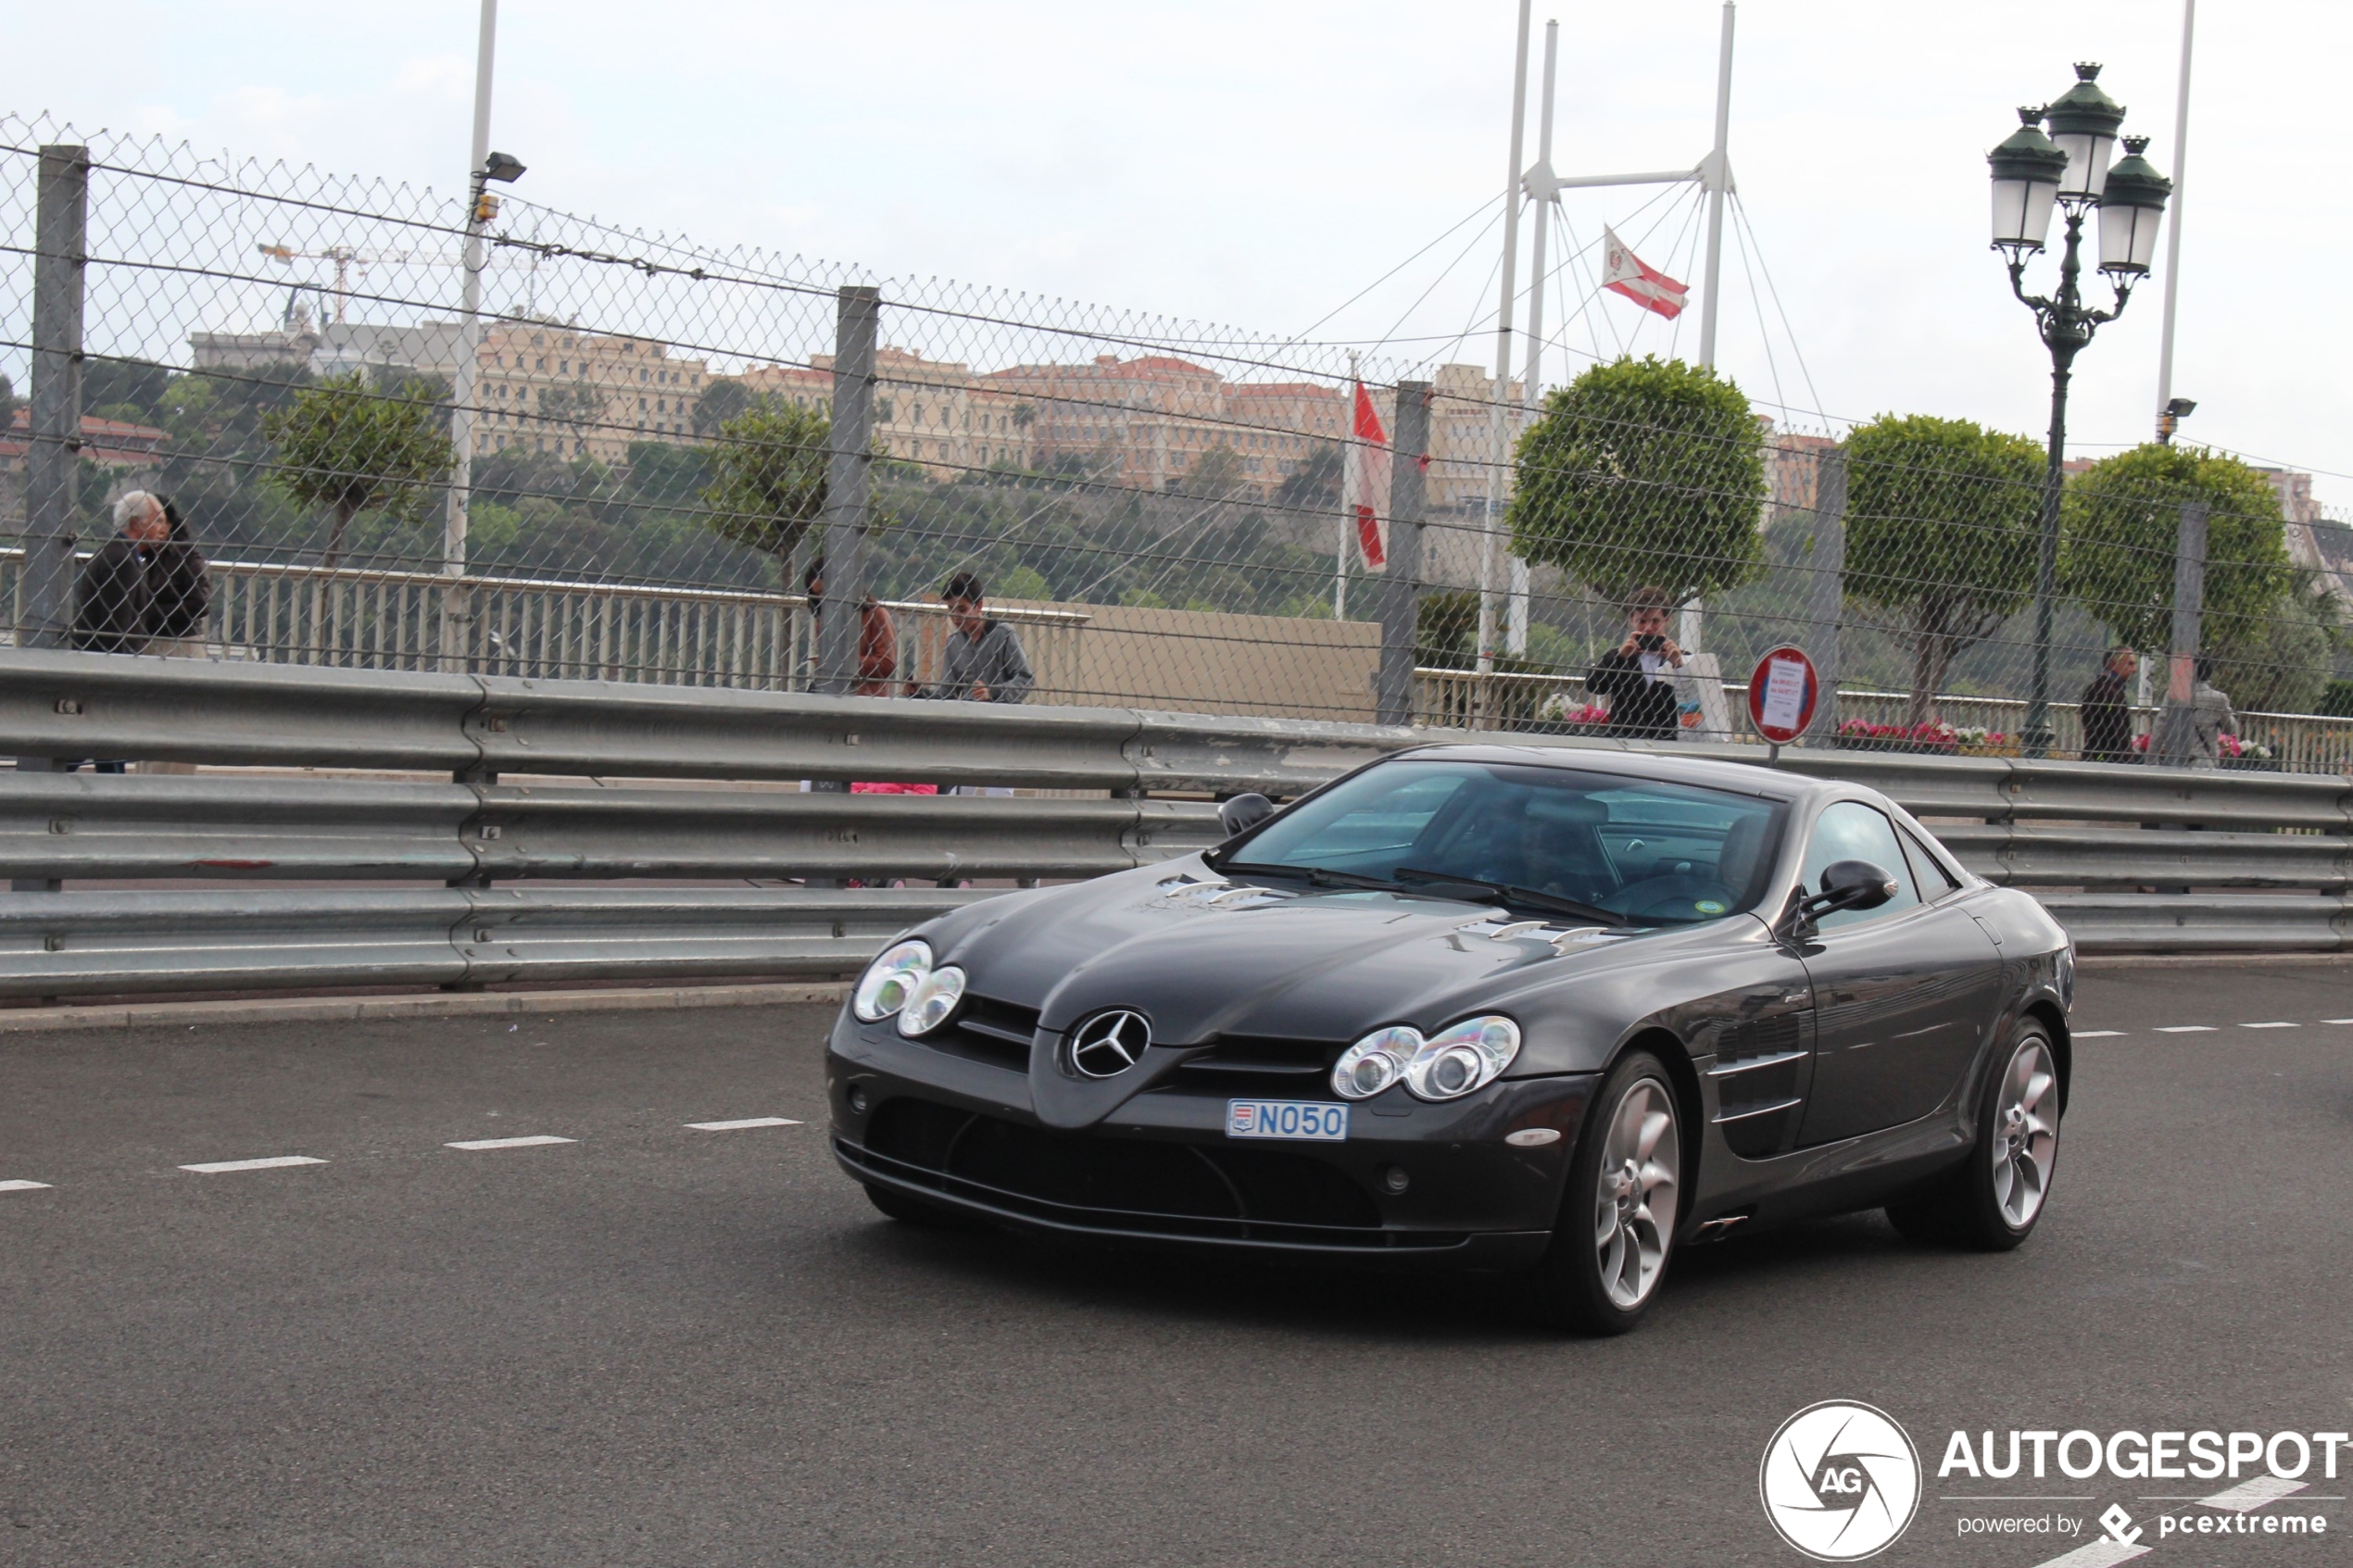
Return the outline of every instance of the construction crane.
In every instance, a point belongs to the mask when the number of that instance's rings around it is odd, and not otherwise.
[[[349,282],[354,270],[363,274],[370,265],[452,267],[463,265],[463,256],[455,252],[390,251],[365,250],[335,245],[318,250],[298,250],[289,245],[263,244],[257,245],[258,253],[289,268],[301,259],[331,261],[334,267],[333,320],[339,324],[346,322]],[[485,258],[485,267],[524,265],[523,259],[500,256]],[[528,259],[535,265],[536,256]]]

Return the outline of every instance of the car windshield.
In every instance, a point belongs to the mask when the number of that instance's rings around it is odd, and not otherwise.
[[[1338,873],[1326,881],[1428,889],[1441,895],[1484,887],[1497,902],[1521,902],[1533,910],[1566,900],[1643,924],[1694,923],[1753,908],[1765,892],[1785,814],[1776,802],[1726,791],[1531,764],[1404,758],[1375,766],[1286,812],[1219,859],[1224,869]]]

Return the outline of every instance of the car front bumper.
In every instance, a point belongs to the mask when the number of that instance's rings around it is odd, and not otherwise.
[[[844,1010],[829,1042],[826,1062],[834,1153],[849,1175],[1001,1225],[1050,1234],[1477,1271],[1510,1271],[1536,1261],[1550,1242],[1571,1151],[1596,1078],[1588,1074],[1502,1081],[1459,1101],[1427,1105],[1396,1089],[1350,1108],[1349,1137],[1332,1143],[1229,1138],[1225,1132],[1229,1096],[1161,1085],[1133,1097],[1099,1125],[1076,1132],[1047,1127],[1033,1111],[1026,1071],[949,1053],[900,1036],[891,1025],[861,1026]],[[1539,1127],[1560,1135],[1534,1148],[1504,1143],[1507,1134]],[[1319,1094],[1269,1094],[1332,1101],[1327,1084]]]

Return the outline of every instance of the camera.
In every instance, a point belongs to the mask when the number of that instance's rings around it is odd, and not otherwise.
[[[1636,639],[1637,646],[1641,651],[1655,653],[1662,651],[1666,646],[1667,638],[1661,633],[1646,633],[1638,635]]]

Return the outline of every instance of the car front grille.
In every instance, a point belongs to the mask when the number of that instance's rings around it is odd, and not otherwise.
[[[1158,1235],[1349,1248],[1449,1247],[1462,1243],[1457,1233],[1388,1233],[1374,1199],[1343,1171],[1311,1156],[1287,1150],[1233,1148],[1050,1131],[900,1096],[876,1108],[862,1148],[837,1143],[845,1159],[874,1173],[1035,1218],[1086,1228]]]
[[[1345,1046],[1340,1043],[1269,1037],[1230,1036],[1220,1038],[1209,1050],[1190,1058],[1157,1086],[1155,1092],[1220,1095],[1237,1098],[1327,1098],[1328,1073]]]
[[[1040,1019],[1038,1010],[976,996],[966,997],[952,1024],[923,1039],[922,1044],[959,1056],[1024,1072],[1029,1068],[1031,1044]]]

